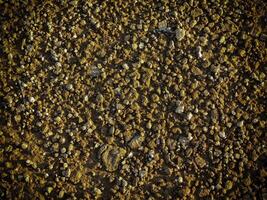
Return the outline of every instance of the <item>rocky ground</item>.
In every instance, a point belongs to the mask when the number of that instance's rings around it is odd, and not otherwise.
[[[267,199],[266,179],[267,175],[266,127],[267,117],[266,113],[267,33],[267,3],[263,0],[187,0],[139,0],[126,1],[120,0],[96,1],[74,0],[70,1],[58,0],[52,1],[0,0],[0,199],[125,199],[150,199]]]

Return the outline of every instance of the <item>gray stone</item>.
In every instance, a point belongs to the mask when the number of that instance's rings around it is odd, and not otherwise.
[[[104,147],[104,152],[102,148],[103,153],[101,154],[101,158],[104,165],[108,171],[115,171],[117,170],[119,165],[121,161],[125,155],[126,154],[126,150],[122,148],[112,145],[108,145]]]

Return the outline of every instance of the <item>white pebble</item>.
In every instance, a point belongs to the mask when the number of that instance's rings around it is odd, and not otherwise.
[[[130,158],[134,155],[133,154],[131,151],[128,155],[129,159]]]
[[[191,120],[193,116],[191,112],[189,112],[187,116],[187,119],[190,120]]]
[[[193,138],[191,133],[188,133],[188,139],[190,142]]]
[[[34,103],[35,101],[34,97],[30,97],[29,100],[31,103]]]
[[[202,56],[202,49],[199,45],[197,48],[197,54],[199,58],[202,58],[203,54]]]
[[[219,132],[219,136],[222,138],[226,138],[226,135],[224,131],[220,131],[222,132]]]
[[[180,114],[184,112],[184,106],[183,105],[179,105],[179,107],[178,105],[175,111],[176,113]]]
[[[239,127],[242,127],[244,125],[244,121],[243,120],[237,123],[238,128]]]

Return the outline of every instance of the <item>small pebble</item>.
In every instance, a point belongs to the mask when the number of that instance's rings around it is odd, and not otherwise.
[[[183,113],[184,111],[184,106],[182,105],[178,105],[176,108],[175,112],[179,114]]]
[[[148,121],[146,125],[147,130],[148,129],[151,129],[152,128],[152,124],[151,121]]]
[[[50,194],[53,190],[53,188],[52,187],[48,187],[47,190],[48,194]]]
[[[242,127],[244,125],[244,121],[242,120],[243,121],[239,121],[237,124],[238,127]]]
[[[22,149],[26,150],[28,148],[28,144],[24,142],[23,142],[21,146],[22,148]]]
[[[65,193],[62,189],[59,193],[58,198],[63,198]]]
[[[226,190],[228,190],[232,189],[233,185],[233,182],[229,180],[227,180],[225,187]]]
[[[189,112],[187,116],[187,120],[191,120],[193,116],[191,112]]]
[[[113,126],[112,125],[109,129],[109,135],[113,135],[115,131],[115,127]]]
[[[35,102],[35,98],[34,97],[30,97],[29,100],[32,104],[33,103]]]
[[[220,137],[225,139],[226,137],[226,135],[224,131],[220,131],[219,134]]]
[[[181,41],[185,36],[185,30],[181,28],[178,27],[176,30],[176,37],[178,41]]]
[[[64,146],[62,149],[61,147],[61,152],[62,154],[66,153],[66,148]]]
[[[66,86],[67,90],[73,90],[73,85],[71,84],[67,84]]]

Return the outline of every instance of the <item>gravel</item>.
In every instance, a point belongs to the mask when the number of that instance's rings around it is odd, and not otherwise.
[[[266,1],[261,0],[235,1],[170,1],[91,1],[79,0],[57,1],[0,1],[0,66],[0,199],[266,199],[266,121],[266,63],[267,53],[266,48],[267,32]]]

